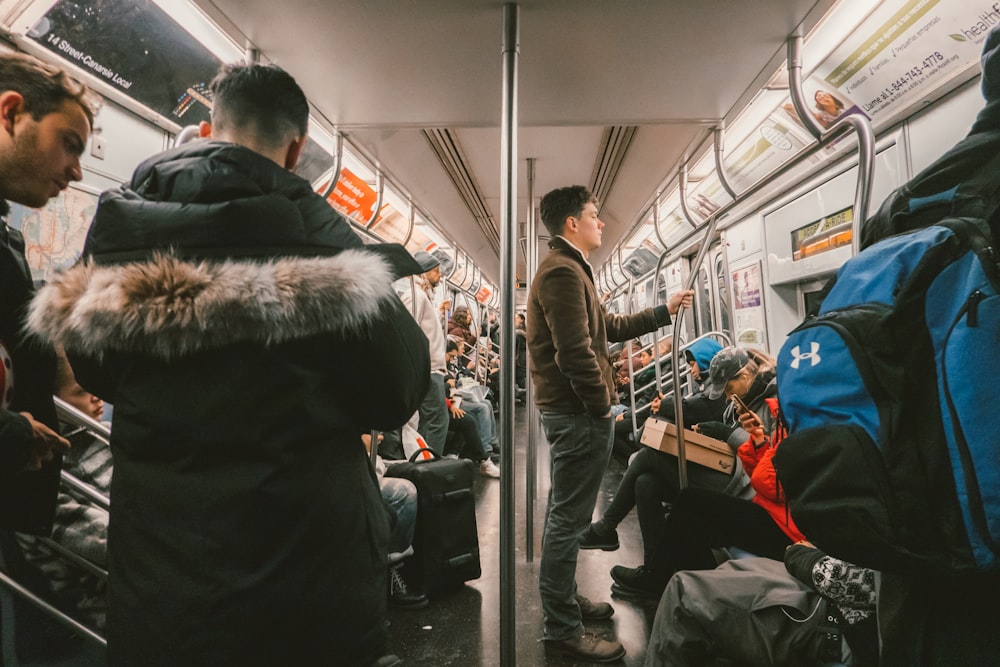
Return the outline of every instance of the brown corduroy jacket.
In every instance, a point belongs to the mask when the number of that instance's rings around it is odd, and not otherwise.
[[[660,305],[629,316],[609,314],[601,302],[595,286],[591,267],[577,250],[559,236],[549,241],[550,253],[540,265],[532,284],[527,306],[527,340],[536,405],[540,410],[563,413],[587,413],[603,417],[618,400],[608,349],[608,342],[629,340],[671,322],[666,305]]]

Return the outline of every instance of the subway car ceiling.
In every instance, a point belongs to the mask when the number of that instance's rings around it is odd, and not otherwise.
[[[991,8],[971,0],[824,0],[686,1],[527,0],[518,4],[519,49],[517,63],[517,221],[527,219],[527,158],[534,159],[535,197],[555,187],[577,183],[589,186],[601,198],[605,243],[590,260],[616,283],[621,281],[620,263],[645,273],[662,246],[650,227],[655,213],[668,246],[691,239],[691,225],[679,212],[679,170],[689,169],[688,201],[697,223],[730,199],[713,174],[715,128],[725,128],[726,164],[738,193],[814,140],[788,105],[787,44],[791,35],[802,35],[801,64],[808,102],[825,91],[841,103],[840,113],[864,113],[880,132],[975,76],[981,42],[975,25],[988,21]],[[500,279],[502,29],[504,3],[493,0],[454,0],[337,2],[241,0],[95,0],[91,2],[0,0],[0,19],[19,49],[60,57],[97,82],[102,93],[172,133],[195,118],[183,112],[196,107],[204,81],[183,82],[174,110],[148,111],[124,70],[137,57],[120,56],[119,64],[98,61],[78,26],[131,20],[142,25],[155,10],[181,26],[218,62],[238,59],[248,47],[294,74],[313,104],[315,137],[333,155],[338,134],[347,146],[342,164],[358,178],[337,186],[358,204],[362,219],[381,201],[396,210],[395,221],[371,218],[371,230],[390,240],[402,240],[409,205],[425,232],[409,242],[461,249],[458,261],[467,286],[477,281],[464,266],[466,254],[484,279],[496,286]],[[104,40],[140,50],[140,57],[183,60],[176,46],[135,26],[135,33],[104,29]],[[949,50],[896,40],[897,35],[951,34]],[[846,153],[853,139],[846,139],[800,169],[797,178]],[[526,277],[523,245],[517,249],[517,275]],[[320,189],[329,183],[329,174],[308,174]],[[386,184],[384,201],[374,196],[380,181]]]

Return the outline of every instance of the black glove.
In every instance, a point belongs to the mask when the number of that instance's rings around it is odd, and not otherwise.
[[[730,426],[721,422],[715,421],[702,422],[697,425],[697,431],[702,434],[721,441],[726,441],[735,429],[735,426]]]

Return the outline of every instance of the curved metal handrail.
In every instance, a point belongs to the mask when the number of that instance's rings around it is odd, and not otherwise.
[[[335,161],[331,171],[331,180],[329,184],[322,194],[324,200],[328,199],[339,182],[341,174],[341,170],[343,153],[343,136],[340,132],[336,132],[336,150]]]
[[[365,227],[366,230],[370,230],[378,218],[384,201],[384,187],[385,181],[384,176],[381,170],[376,170],[376,186],[377,196],[370,219],[366,222]]]

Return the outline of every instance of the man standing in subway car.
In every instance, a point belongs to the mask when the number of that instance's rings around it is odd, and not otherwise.
[[[23,235],[7,226],[8,200],[32,207],[42,207],[71,182],[82,180],[80,159],[92,128],[96,101],[86,87],[67,76],[63,71],[26,55],[9,53],[0,55],[0,259],[0,528],[46,534],[50,531],[56,505],[61,455],[70,444],[56,432],[57,424],[53,399],[56,362],[53,348],[25,339],[23,318],[35,290],[26,258]]]
[[[151,158],[139,166],[128,184],[104,193],[87,237],[83,260],[42,289],[32,305],[29,326],[43,337],[64,344],[81,386],[115,405],[113,498],[109,534],[108,662],[115,666],[256,666],[326,664],[361,666],[399,663],[385,655],[389,521],[360,435],[370,429],[393,430],[410,418],[426,392],[429,375],[428,341],[392,289],[392,280],[420,269],[402,246],[363,248],[347,222],[292,171],[305,144],[309,112],[308,100],[292,77],[276,66],[235,65],[225,67],[212,83],[212,123],[201,126],[204,137]]]
[[[694,290],[675,292],[667,303],[627,316],[608,314],[598,295],[588,255],[601,245],[603,222],[599,219],[597,199],[583,186],[570,186],[550,191],[539,204],[542,221],[551,235],[550,252],[539,267],[529,295],[527,315],[527,341],[536,401],[550,448],[550,486],[543,540],[539,582],[547,647],[576,658],[598,662],[616,661],[626,654],[620,642],[605,640],[583,629],[583,621],[610,618],[615,610],[607,602],[595,603],[578,594],[575,577],[580,536],[589,525],[601,482],[611,454],[613,433],[612,404],[618,401],[608,350],[608,341],[626,341],[668,324],[681,306],[690,307]]]

